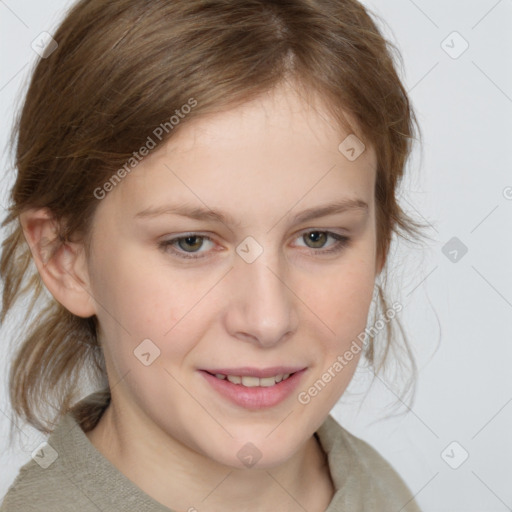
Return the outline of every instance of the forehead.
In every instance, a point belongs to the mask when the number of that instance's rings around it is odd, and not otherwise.
[[[232,149],[238,146],[261,146],[262,153],[281,148],[280,153],[292,149],[299,153],[302,148],[310,150],[322,150],[337,154],[339,144],[351,133],[350,129],[342,128],[330,115],[317,94],[310,95],[309,101],[296,89],[284,83],[276,89],[267,92],[255,99],[231,109],[206,115],[194,120],[167,143],[166,147],[168,152],[196,150],[208,145],[210,152],[215,146],[223,151]],[[347,113],[344,113],[349,122],[358,130],[356,120]],[[372,158],[370,151],[364,156]]]
[[[168,142],[143,159],[107,199],[117,202],[119,208],[130,210],[151,206],[156,202],[164,203],[174,197],[184,201],[200,202],[209,206],[217,201],[224,206],[230,202],[241,214],[250,204],[252,209],[282,203],[289,207],[291,201],[301,201],[304,207],[317,196],[335,198],[362,195],[367,202],[371,202],[376,170],[376,157],[372,147],[368,147],[353,161],[346,156],[347,144],[342,144],[352,134],[339,127],[319,101],[311,104],[290,88],[281,88],[242,105],[225,111],[201,116],[183,125]]]

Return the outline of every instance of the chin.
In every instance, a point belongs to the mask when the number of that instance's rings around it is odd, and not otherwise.
[[[288,436],[286,444],[279,438],[272,440],[263,436],[253,437],[252,442],[250,435],[242,437],[244,439],[230,440],[221,453],[211,453],[209,457],[224,465],[238,469],[269,469],[277,467],[289,460],[302,446],[298,443],[294,443]],[[271,429],[264,434],[267,436]]]

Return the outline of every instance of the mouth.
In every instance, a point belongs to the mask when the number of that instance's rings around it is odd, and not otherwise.
[[[297,372],[287,373],[282,373],[267,377],[261,377],[246,375],[240,375],[206,372],[220,380],[227,380],[233,384],[250,388],[251,387],[270,387],[286,380]]]
[[[260,369],[244,367],[242,368],[219,368],[200,371],[213,390],[220,396],[241,407],[248,409],[260,409],[275,406],[289,397],[298,385],[307,368],[303,367],[276,367]]]

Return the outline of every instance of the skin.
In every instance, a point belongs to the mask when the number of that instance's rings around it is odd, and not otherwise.
[[[324,512],[335,493],[324,455],[313,435],[347,387],[357,366],[359,354],[306,406],[297,401],[298,393],[311,387],[365,328],[375,282],[384,262],[377,260],[374,190],[377,157],[370,146],[352,163],[337,148],[349,133],[341,132],[320,104],[308,105],[287,85],[240,107],[191,121],[166,144],[154,151],[97,204],[89,254],[78,240],[62,246],[46,264],[40,249],[43,239],[52,239],[54,224],[48,210],[28,210],[20,218],[42,279],[54,297],[70,311],[82,317],[97,315],[113,400],[96,427],[86,434],[93,445],[135,484],[159,502],[174,510],[229,511],[306,510]],[[244,366],[266,367],[291,364],[307,367],[296,391],[283,402],[267,409],[249,410],[230,403],[213,389],[197,369]],[[147,208],[179,202],[229,213],[237,221],[234,225],[167,214],[138,220],[134,215]],[[303,210],[346,198],[358,198],[368,203],[368,209],[354,209],[299,223],[293,217]],[[213,241],[174,244],[174,250],[203,256],[195,261],[158,247],[158,242],[192,232],[210,236]],[[314,231],[330,231],[350,237],[350,242],[337,253],[321,254],[337,243],[331,236],[314,244],[305,234]],[[254,238],[264,251],[253,263],[247,263],[235,250],[248,235]],[[159,348],[160,356],[147,367],[132,352],[147,337]],[[251,441],[263,456],[250,470],[237,457],[238,450]]]

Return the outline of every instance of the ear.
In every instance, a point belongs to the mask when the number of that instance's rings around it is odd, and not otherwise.
[[[82,243],[62,241],[58,235],[58,225],[47,208],[40,209],[29,209],[20,214],[20,223],[26,240],[31,250],[34,261],[40,275],[46,287],[56,300],[72,313],[80,317],[87,318],[96,313],[90,290],[89,278],[85,250]]]

